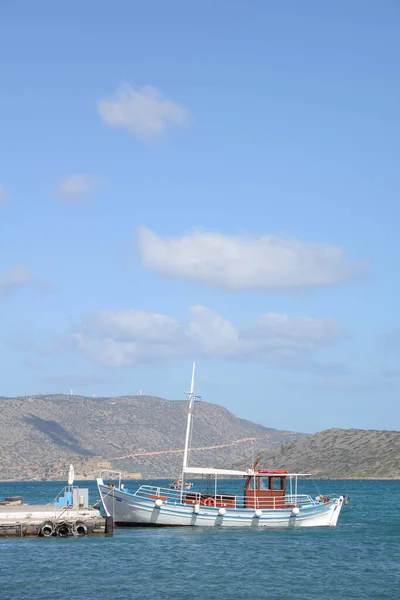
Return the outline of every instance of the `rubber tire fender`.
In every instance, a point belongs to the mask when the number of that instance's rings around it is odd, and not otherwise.
[[[67,537],[71,535],[72,535],[71,527],[70,524],[64,522],[57,525],[55,531],[55,535],[59,537]]]
[[[74,525],[73,527],[73,531],[74,535],[78,536],[82,536],[87,535],[88,531],[88,529],[85,523],[81,521],[77,521]]]
[[[39,535],[42,537],[51,537],[54,533],[54,526],[53,522],[49,521],[47,521],[42,524],[40,528]]]

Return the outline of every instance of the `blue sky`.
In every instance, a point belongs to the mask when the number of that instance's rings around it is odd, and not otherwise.
[[[179,1],[116,2],[15,2],[2,0],[0,4],[0,269],[0,355],[2,370],[0,396],[64,392],[103,395],[145,393],[179,400],[189,383],[192,359],[197,360],[197,392],[205,400],[222,404],[239,416],[273,427],[311,432],[332,427],[399,428],[400,322],[398,313],[399,207],[400,8],[397,1],[309,1],[223,0],[199,3]]]

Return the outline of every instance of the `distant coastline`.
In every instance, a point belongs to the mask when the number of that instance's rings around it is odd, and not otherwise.
[[[349,481],[399,481],[400,477],[312,477],[308,478],[303,478],[303,481]],[[0,483],[33,483],[58,482],[62,483],[66,481],[58,478],[38,479],[0,479]],[[172,478],[163,476],[156,476],[154,477],[144,477],[140,478],[128,477],[123,477],[123,481],[168,481]],[[95,482],[96,478],[90,478],[76,477],[75,482]],[[191,477],[190,480],[197,481],[205,481],[200,477]],[[226,477],[221,477],[221,479],[230,479]]]

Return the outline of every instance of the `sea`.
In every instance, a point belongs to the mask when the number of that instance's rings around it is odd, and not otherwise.
[[[113,536],[97,536],[78,538],[0,538],[0,600],[171,600],[249,600],[256,599],[287,600],[361,600],[400,600],[400,481],[320,481],[303,483],[302,492],[312,495],[347,494],[351,501],[343,508],[336,528],[275,529],[171,528],[116,528]],[[0,482],[0,498],[13,495],[22,495],[27,503],[48,503],[54,499],[66,482]],[[98,498],[95,481],[77,482],[82,487],[89,487],[90,502],[94,503]],[[130,490],[141,483],[129,481]]]

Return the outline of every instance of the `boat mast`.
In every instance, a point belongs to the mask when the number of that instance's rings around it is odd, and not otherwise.
[[[187,466],[188,460],[188,453],[190,437],[192,418],[194,398],[194,384],[195,366],[195,362],[193,362],[191,384],[190,391],[185,393],[188,394],[189,406],[188,411],[186,431],[184,452],[181,482],[181,496],[184,489],[184,471]]]

